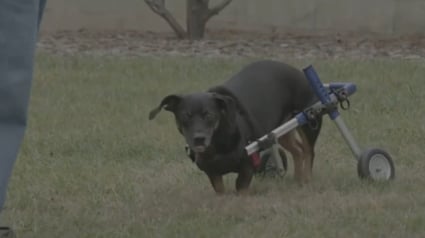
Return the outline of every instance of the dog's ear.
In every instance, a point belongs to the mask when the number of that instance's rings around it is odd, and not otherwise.
[[[213,96],[221,112],[223,112],[229,116],[232,117],[235,115],[237,109],[236,107],[236,103],[234,99],[232,97],[218,94],[214,93]]]
[[[149,120],[151,120],[160,112],[163,107],[165,110],[173,112],[175,111],[177,106],[181,100],[183,98],[179,95],[176,95],[172,94],[174,95],[169,95],[164,98],[161,102],[159,106],[151,111],[149,114]]]

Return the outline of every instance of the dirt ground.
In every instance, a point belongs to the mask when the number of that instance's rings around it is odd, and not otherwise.
[[[129,57],[174,55],[216,57],[256,57],[279,58],[324,58],[328,59],[349,58],[355,59],[374,58],[387,58],[420,59],[425,58],[425,37],[417,36],[389,37],[379,37],[371,35],[354,35],[327,34],[313,36],[293,34],[270,33],[266,34],[251,32],[209,32],[206,38],[201,41],[177,40],[173,34],[164,34],[148,32],[125,31],[99,32],[82,30],[78,31],[65,31],[50,33],[42,33],[40,37],[39,51],[57,54],[81,54],[119,56]]]

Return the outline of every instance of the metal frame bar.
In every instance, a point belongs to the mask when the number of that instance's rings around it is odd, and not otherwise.
[[[297,118],[294,118],[275,129],[269,134],[265,135],[264,136],[245,147],[245,151],[246,150],[248,155],[250,155],[259,150],[259,145],[258,141],[263,141],[269,139],[272,135],[276,138],[278,138],[301,125]]]
[[[256,141],[252,143],[245,147],[248,155],[252,154],[260,149],[258,141],[263,141],[269,139],[271,137],[278,138],[284,135],[290,131],[298,127],[307,123],[307,119],[303,112],[292,119],[280,126],[275,129],[270,133],[260,138]],[[346,141],[357,160],[360,158],[361,153],[361,149],[343,120],[340,114],[334,113],[335,117],[331,118],[335,123],[337,127],[343,136],[344,140]],[[331,83],[322,85],[329,91],[331,89],[339,89],[344,88],[347,94],[347,97],[353,94],[356,90],[356,85],[349,83]],[[329,93],[329,103],[338,103],[338,97],[333,93]],[[320,109],[326,107],[321,101],[318,101],[309,108]],[[273,148],[274,153],[272,153],[273,158],[278,160],[278,156],[275,154],[279,151]],[[282,161],[276,161],[278,163]]]
[[[362,152],[360,147],[348,128],[345,123],[341,116],[339,116],[335,118],[334,121],[337,127],[343,136],[345,140],[349,146],[356,159],[359,160]]]

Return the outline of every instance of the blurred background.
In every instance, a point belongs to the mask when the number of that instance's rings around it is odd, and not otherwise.
[[[421,0],[266,0],[262,1],[250,0],[171,0],[167,1],[161,0],[78,0],[72,1],[57,0],[48,2],[42,29],[40,48],[48,51],[74,53],[87,51],[102,54],[148,55],[167,54],[214,56],[247,56],[277,58],[285,57],[298,58],[312,57],[317,58],[353,58],[376,57],[407,58],[411,59],[422,58],[425,54],[425,1]],[[200,39],[204,40],[200,42],[191,42]]]
[[[414,34],[425,33],[425,1],[421,0],[261,0],[233,0],[221,13],[213,18],[208,25],[209,29],[243,30],[269,32],[275,29],[285,32],[298,32],[308,34],[329,32],[360,33],[375,33],[389,35]],[[48,1],[43,30],[50,32],[60,30],[76,30],[80,29],[95,30],[134,30],[160,32],[166,32],[171,31],[167,24],[152,12],[143,0],[76,0],[72,1],[62,0]],[[170,0],[165,2],[167,8],[181,24],[184,24],[186,13],[186,0]],[[211,0],[210,5],[220,4],[221,0]]]

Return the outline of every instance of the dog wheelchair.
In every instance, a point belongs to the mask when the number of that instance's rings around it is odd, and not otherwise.
[[[348,97],[356,92],[356,85],[352,83],[336,83],[322,84],[322,83],[312,65],[302,69],[305,75],[319,100],[314,104],[298,114],[294,117],[271,132],[246,146],[245,149],[249,157],[259,153],[259,159],[262,165],[261,170],[263,174],[267,172],[269,167],[274,167],[275,172],[282,176],[286,173],[287,167],[287,160],[282,148],[277,142],[278,138],[298,127],[315,121],[319,117],[328,114],[330,118],[336,125],[357,160],[357,173],[360,178],[375,181],[385,181],[394,179],[395,175],[395,171],[394,164],[391,157],[385,150],[378,148],[361,149],[343,120],[337,108],[348,109],[350,105]],[[268,166],[269,161],[275,165]]]

